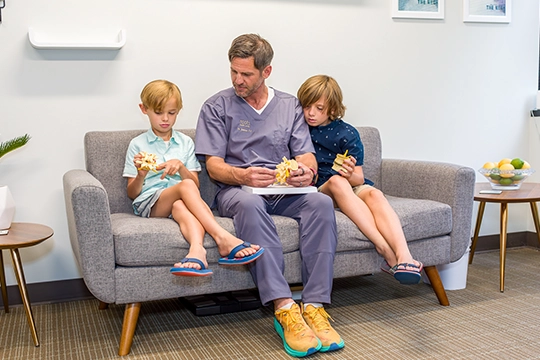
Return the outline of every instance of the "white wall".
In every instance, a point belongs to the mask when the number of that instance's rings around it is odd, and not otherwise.
[[[54,228],[55,237],[39,245],[21,251],[28,283],[80,278],[69,243],[62,187],[62,175],[71,168],[83,168],[82,136],[88,131],[145,128],[148,122],[138,111],[138,93],[149,80],[166,78],[177,83],[183,92],[185,107],[179,118],[178,128],[194,127],[200,106],[207,97],[229,85],[227,50],[233,38],[242,33],[255,32],[268,39],[275,49],[274,68],[269,84],[292,94],[309,75],[324,73],[334,76],[343,88],[348,109],[345,119],[352,124],[377,126],[382,133],[385,157],[433,160],[463,164],[478,169],[485,161],[518,156],[525,158],[540,171],[539,135],[527,112],[536,105],[539,9],[537,0],[515,0],[511,24],[462,23],[462,0],[447,0],[445,20],[395,20],[391,18],[390,0],[299,0],[295,1],[125,0],[63,1],[59,0],[10,0],[2,12],[3,22],[0,27],[0,141],[27,133],[33,135],[30,144],[0,159],[0,183],[9,185],[17,205],[15,221],[44,223]],[[127,30],[127,45],[118,52],[35,50],[26,39],[29,26],[43,33],[59,33],[66,38],[113,37],[121,27]],[[528,206],[511,205],[509,219],[509,232],[533,230]],[[482,234],[498,234],[498,207],[487,206]],[[9,259],[5,256],[8,284],[15,284]]]

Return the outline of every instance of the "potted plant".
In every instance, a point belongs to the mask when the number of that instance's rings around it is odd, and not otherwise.
[[[11,225],[15,211],[15,206],[14,201],[7,185],[0,185],[0,230],[4,229],[8,229]],[[30,140],[30,136],[26,133],[25,135],[0,143],[0,158],[12,151],[25,145]]]

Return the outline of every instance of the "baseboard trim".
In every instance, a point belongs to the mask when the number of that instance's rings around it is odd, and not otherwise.
[[[537,233],[535,232],[526,232],[526,246],[537,248],[540,248],[540,239]]]
[[[31,304],[48,303],[55,303],[72,301],[93,298],[93,296],[88,289],[82,279],[72,279],[68,280],[65,280],[27,284],[27,292]],[[15,306],[22,305],[22,301],[18,285],[9,285],[7,288],[9,306]],[[3,307],[3,299],[0,298],[1,309]]]
[[[540,248],[540,243],[537,236],[536,232],[519,232],[515,233],[509,233],[507,236],[507,248],[522,247],[527,247]],[[478,239],[477,245],[475,250],[476,252],[481,251],[498,250],[500,247],[500,237],[498,233],[494,235],[480,236]]]
[[[87,299],[95,297],[90,292],[82,279],[72,279],[47,282],[27,284],[27,289],[31,304],[48,303],[56,303]],[[518,232],[508,234],[507,239],[507,248],[526,247],[540,248],[540,242],[535,232]],[[475,252],[494,250],[499,250],[500,238],[498,234],[494,235],[480,236],[477,243]],[[17,285],[9,285],[7,289],[9,306],[18,306],[22,305],[19,289]],[[3,309],[3,302],[0,297],[0,305]]]

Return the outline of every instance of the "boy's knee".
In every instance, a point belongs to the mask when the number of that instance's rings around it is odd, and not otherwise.
[[[379,189],[373,188],[367,193],[367,197],[366,201],[368,202],[370,201],[375,202],[379,202],[383,201],[386,202],[387,200],[383,193]]]
[[[188,188],[197,188],[197,186],[195,182],[191,179],[184,179],[176,185]]]
[[[183,179],[182,181],[174,185],[173,188],[177,192],[179,197],[183,197],[181,196],[189,192],[198,192],[199,190],[196,184],[193,180],[189,179]]]
[[[348,180],[340,175],[333,175],[327,182],[330,187],[335,189],[339,188],[343,186],[350,186]]]

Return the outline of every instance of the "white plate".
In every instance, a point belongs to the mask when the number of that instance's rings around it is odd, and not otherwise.
[[[267,187],[254,187],[243,185],[242,190],[250,193],[262,195],[287,194],[302,194],[314,192],[317,192],[317,188],[313,186],[302,187],[298,187],[277,185],[271,185]]]

